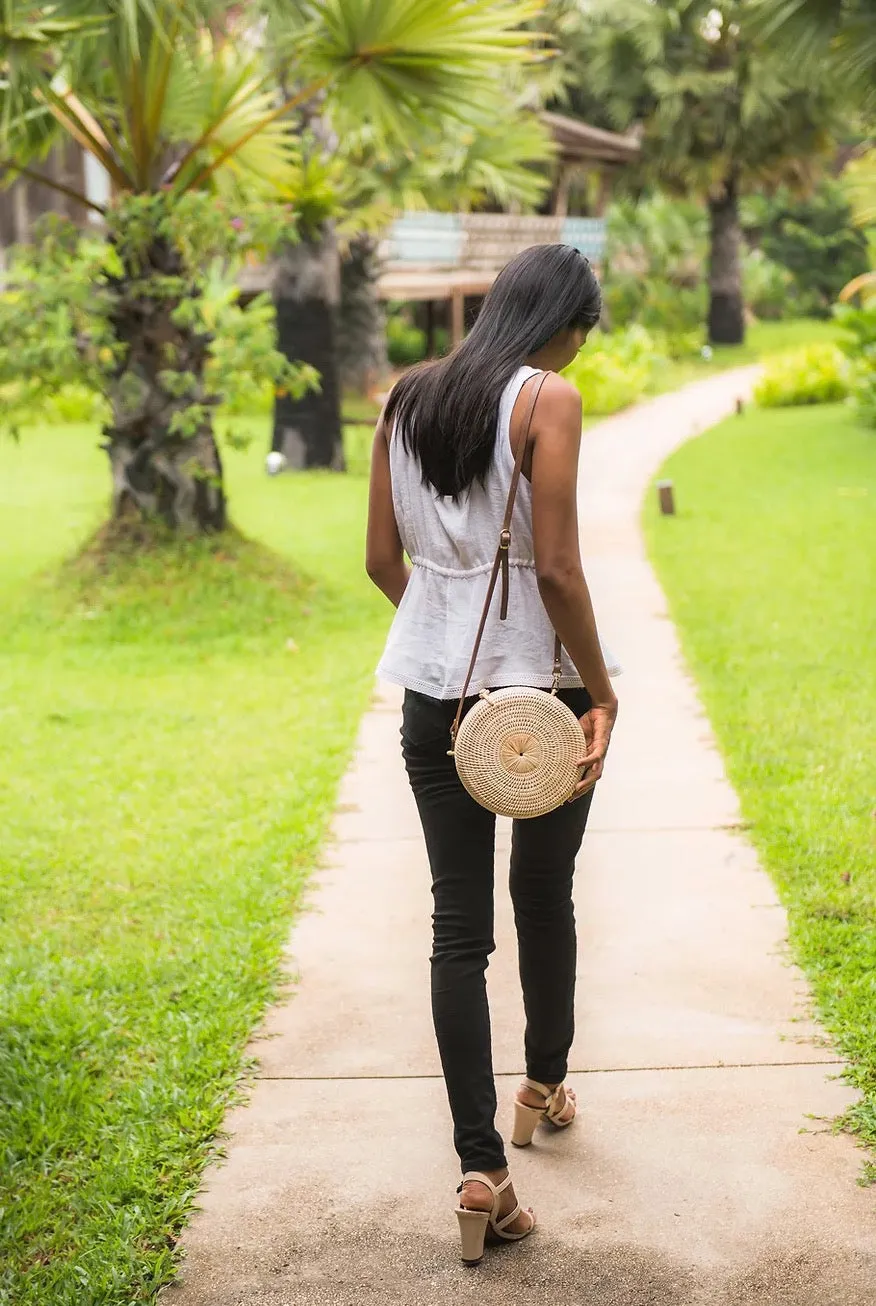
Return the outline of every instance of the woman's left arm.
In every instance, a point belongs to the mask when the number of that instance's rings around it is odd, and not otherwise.
[[[408,582],[409,570],[404,561],[404,553],[393,506],[389,452],[384,423],[381,415],[376,428],[372,451],[366,548],[366,570],[369,577],[394,605],[398,607]]]

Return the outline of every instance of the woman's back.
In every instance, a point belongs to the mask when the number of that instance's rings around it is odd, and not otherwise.
[[[420,464],[394,432],[390,444],[390,461],[394,504],[405,550],[413,563],[467,574],[492,565],[505,511],[514,461],[509,434],[511,413],[522,386],[529,377],[537,375],[537,369],[523,366],[511,378],[500,401],[495,444],[492,461],[483,483],[475,481],[457,498],[442,495],[424,480]],[[532,561],[531,512],[526,511],[526,482],[521,479],[514,516],[512,539],[512,556]]]
[[[460,694],[479,622],[505,511],[514,464],[510,435],[512,414],[523,386],[538,370],[524,365],[513,374],[500,399],[494,451],[483,483],[475,481],[457,497],[441,495],[424,477],[419,462],[394,430],[390,437],[389,450],[393,503],[402,543],[412,565],[412,575],[396,615],[378,671],[380,677],[436,698],[454,698]],[[532,535],[532,494],[529,482],[521,476],[513,513],[510,552],[510,600],[507,620],[500,621],[498,599],[489,614],[470,692],[517,683],[548,688],[552,679],[554,634],[538,590]],[[580,687],[580,675],[564,654],[561,687]]]

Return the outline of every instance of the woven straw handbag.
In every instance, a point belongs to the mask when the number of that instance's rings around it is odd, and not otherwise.
[[[561,643],[555,635],[552,691],[526,686],[507,687],[491,691],[484,689],[465,716],[464,707],[496,586],[501,576],[500,620],[507,617],[510,568],[509,563],[512,515],[529,436],[535,402],[548,373],[544,371],[533,386],[522,436],[518,444],[504,517],[480,622],[451,734],[451,751],[461,782],[476,801],[496,814],[521,819],[542,816],[568,801],[581,778],[580,759],[587,745],[578,717],[557,697],[561,668]]]

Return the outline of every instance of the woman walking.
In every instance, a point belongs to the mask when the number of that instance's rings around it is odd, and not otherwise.
[[[431,982],[433,1018],[463,1174],[457,1211],[466,1261],[479,1260],[486,1232],[507,1241],[523,1238],[535,1228],[535,1214],[517,1203],[495,1117],[497,1109],[485,975],[492,950],[495,816],[465,790],[453,762],[450,733],[462,692],[467,710],[481,690],[512,686],[551,687],[555,637],[562,643],[558,694],[581,721],[581,778],[572,800],[543,816],[514,822],[510,874],[525,1013],[525,1078],[515,1098],[513,1144],[528,1145],[540,1120],[560,1129],[574,1122],[575,1093],[563,1083],[573,1036],[576,942],[572,892],[574,865],[618,710],[580,561],[576,499],[582,404],[575,388],[555,374],[572,360],[600,316],[600,289],[588,261],[571,246],[549,245],[527,249],[503,269],[487,295],[473,331],[451,355],[407,372],[392,390],[376,430],[372,459],[367,548],[367,573],[397,608],[378,675],[404,687],[402,753],[428,846],[434,901]],[[465,684],[514,473],[515,454],[524,454],[505,569],[510,595],[506,615],[489,608],[469,690]]]

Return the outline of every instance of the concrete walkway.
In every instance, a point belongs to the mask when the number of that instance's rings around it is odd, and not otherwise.
[[[430,896],[426,860],[398,751],[398,696],[381,694],[364,721],[356,758],[344,784],[326,864],[289,944],[288,964],[301,981],[292,1000],[268,1014],[269,1040],[254,1044],[261,1070],[249,1105],[231,1113],[228,1161],[209,1173],[201,1210],[184,1238],[188,1255],[181,1282],[162,1297],[165,1306],[441,1306],[483,1302],[496,1306],[867,1306],[876,1301],[873,1195],[856,1184],[863,1158],[849,1137],[832,1135],[827,1124],[851,1099],[834,1052],[809,1021],[806,984],[785,956],[786,921],[770,882],[738,828],[739,815],[643,549],[636,518],[649,482],[666,453],[731,410],[752,383],[751,370],[711,378],[598,425],[583,440],[581,496],[585,562],[602,631],[624,663],[620,719],[579,865],[576,894],[579,925],[578,1033],[571,1063],[582,1119],[566,1134],[538,1133],[536,1146],[511,1157],[518,1192],[540,1213],[541,1229],[522,1246],[490,1252],[477,1271],[460,1266],[452,1210],[456,1163],[429,1016],[428,971]],[[522,1013],[504,871],[509,830],[499,829],[498,952],[489,970],[502,1127],[510,1128],[510,1100],[521,1068]]]

